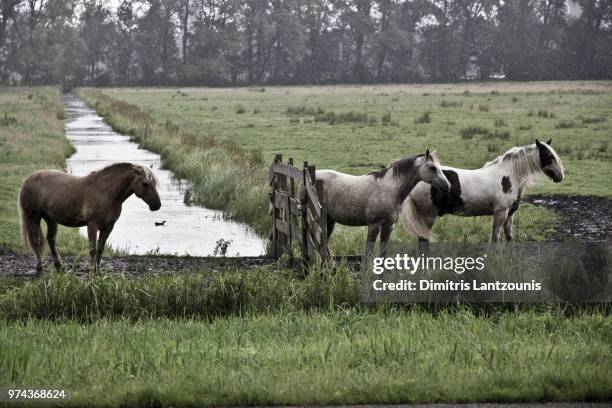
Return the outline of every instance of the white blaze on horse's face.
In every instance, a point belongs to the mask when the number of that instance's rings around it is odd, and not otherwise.
[[[419,159],[421,162],[419,168],[419,174],[420,180],[425,182],[445,193],[450,190],[450,183],[440,168],[440,164],[435,153],[436,152],[430,152],[428,148],[425,155]]]
[[[564,177],[564,169],[560,158],[551,146],[552,139],[548,140],[545,144],[536,139],[536,147],[538,151],[540,161],[541,171],[556,183],[561,182]]]

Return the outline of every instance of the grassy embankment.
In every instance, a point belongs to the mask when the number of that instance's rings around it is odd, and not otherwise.
[[[418,306],[408,309],[388,305],[360,306],[356,280],[342,268],[336,274],[312,275],[304,280],[264,268],[253,272],[213,273],[132,279],[116,276],[101,276],[84,280],[69,274],[51,274],[30,283],[0,280],[0,385],[17,388],[24,385],[67,389],[71,397],[68,406],[153,406],[284,405],[480,401],[608,400],[612,394],[612,320],[606,307],[590,307],[570,313],[558,306],[473,309],[468,306],[446,307],[436,313]]]
[[[20,238],[17,199],[21,182],[34,171],[47,168],[54,169],[65,169],[65,159],[73,153],[73,148],[64,136],[63,129],[64,112],[59,91],[55,88],[14,88],[0,87],[0,250],[23,251],[25,247]],[[59,228],[57,249],[62,253],[74,253],[85,254],[87,250],[87,241],[80,237],[76,229]],[[43,221],[43,231],[45,231],[45,226]]]
[[[612,86],[610,82],[552,82],[519,84],[505,83],[442,85],[354,86],[315,87],[278,87],[235,89],[188,88],[182,89],[139,88],[94,90],[83,89],[78,93],[91,103],[119,130],[140,137],[145,122],[151,122],[155,128],[152,139],[140,142],[146,147],[161,153],[167,166],[195,184],[196,200],[204,205],[224,209],[232,216],[266,231],[269,224],[265,203],[266,167],[275,153],[280,152],[300,163],[305,159],[321,168],[331,168],[355,174],[362,174],[376,169],[403,155],[418,153],[431,146],[436,147],[443,162],[452,166],[476,168],[512,147],[552,137],[554,146],[564,160],[567,178],[560,186],[545,179],[527,193],[553,193],[611,195],[612,187],[608,174],[612,171],[609,137],[612,126]],[[487,240],[490,226],[489,217],[475,218],[444,217],[436,225],[433,236],[440,241]],[[557,219],[551,212],[525,204],[517,214],[515,231],[518,240],[541,240],[552,230]],[[362,229],[340,227],[332,240],[332,249],[337,253],[360,253],[365,234]],[[392,239],[401,241],[410,239],[397,228]]]

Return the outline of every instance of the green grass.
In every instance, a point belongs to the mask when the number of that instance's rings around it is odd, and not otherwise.
[[[608,306],[587,306],[571,313],[557,305],[475,307],[454,305],[433,311],[420,306],[364,305],[360,299],[358,278],[342,266],[333,273],[313,273],[303,280],[287,272],[262,267],[250,272],[210,270],[166,276],[127,277],[103,274],[83,279],[71,273],[51,273],[34,280],[0,279],[0,385],[67,388],[72,406],[141,406],[280,405],[498,401],[607,401],[612,393],[612,321]],[[545,182],[531,191],[610,195],[609,176],[610,95],[607,83],[542,83],[377,87],[226,89],[131,89],[103,91],[114,98],[125,98],[129,104],[88,89],[81,91],[115,127],[135,137],[148,148],[161,153],[167,166],[196,183],[196,201],[220,208],[267,231],[266,165],[274,153],[352,173],[363,173],[388,163],[391,159],[435,145],[447,164],[475,167],[514,144],[516,137],[531,138],[543,132],[559,141],[569,180],[560,186]],[[21,179],[42,167],[61,168],[72,149],[62,135],[63,112],[57,90],[50,88],[0,88],[0,136],[1,146],[0,245],[19,251],[16,197]],[[439,240],[487,240],[489,219],[444,217],[434,230]],[[519,240],[543,239],[558,220],[549,212],[526,204],[519,211],[515,231]],[[357,253],[363,239],[363,229],[342,227],[332,240],[336,253]],[[84,242],[73,229],[61,229],[59,249],[85,254]],[[498,127],[511,132],[510,140],[478,135],[464,142],[459,130],[479,125],[495,135]],[[563,118],[582,125],[578,128],[554,129]],[[144,124],[150,123],[154,133],[146,140],[142,139]],[[413,123],[425,111],[431,112],[429,123]],[[548,117],[526,115],[546,108]],[[329,112],[333,123],[314,119]],[[409,239],[397,232],[395,240]]]
[[[342,266],[335,271],[317,271],[302,279],[286,271],[259,268],[251,272],[207,270],[195,273],[127,278],[119,274],[103,274],[85,279],[69,273],[50,273],[34,281],[0,278],[0,384],[4,387],[36,386],[68,389],[70,406],[144,406],[277,405],[497,401],[606,400],[612,391],[612,384],[607,380],[612,374],[612,318],[606,305],[577,307],[554,305],[440,305],[436,307],[361,303],[358,277]]]
[[[175,318],[196,317],[210,319],[229,315],[276,312],[283,310],[308,310],[329,307],[354,307],[360,305],[359,277],[341,265],[333,274],[328,270],[310,274],[306,279],[296,277],[294,273],[269,267],[258,268],[254,271],[210,267],[197,273],[185,271],[168,275],[146,275],[136,278],[113,274],[96,275],[83,279],[71,273],[49,273],[36,280],[22,282],[6,278],[0,280],[0,319],[70,319],[82,322],[90,322],[105,318],[121,318],[134,320],[144,318]]]
[[[0,87],[0,176],[0,247],[13,251],[24,251],[25,247],[20,238],[17,199],[21,182],[34,171],[47,168],[56,169],[64,169],[65,158],[71,155],[74,150],[63,135],[63,124],[64,112],[59,91],[55,88],[14,88]],[[86,253],[87,242],[80,237],[77,230],[60,227],[58,238],[58,250],[62,253]]]
[[[612,375],[612,319],[601,312],[581,313],[568,317],[559,311],[514,313],[501,311],[483,317],[466,309],[436,314],[388,309],[385,313],[367,311],[341,310],[310,313],[289,311],[258,316],[246,315],[223,318],[212,321],[149,319],[133,323],[126,320],[99,320],[89,325],[30,320],[12,322],[0,319],[0,384],[13,386],[37,384],[67,389],[71,397],[67,406],[205,406],[288,405],[496,401],[540,401],[565,400],[607,401],[612,390],[609,379]]]
[[[554,146],[567,150],[593,144],[588,160],[576,161],[571,153],[562,155],[569,179],[561,185],[545,182],[530,191],[536,192],[563,192],[581,194],[612,195],[607,175],[612,168],[611,156],[600,157],[594,153],[597,142],[608,140],[612,129],[612,82],[536,82],[516,84],[509,83],[437,85],[351,86],[308,87],[267,87],[265,93],[255,92],[250,88],[221,89],[215,88],[181,88],[186,96],[178,98],[175,89],[146,88],[104,89],[105,94],[137,106],[149,114],[153,120],[161,123],[169,120],[200,138],[211,137],[218,141],[234,142],[247,149],[260,148],[266,165],[279,152],[299,163],[306,160],[320,168],[332,168],[354,174],[365,173],[376,169],[405,154],[418,153],[429,147],[437,148],[442,161],[449,165],[460,167],[479,167],[493,158],[483,140],[462,141],[459,130],[472,126],[479,126],[493,132],[495,119],[501,120],[512,134],[511,140],[498,142],[499,154],[516,145],[532,143],[536,137],[545,140],[552,136]],[[314,121],[315,117],[328,112],[351,113],[356,117],[365,114],[378,119],[390,112],[398,126],[373,126],[357,122],[332,125]],[[586,117],[587,127],[576,129],[555,129],[560,120],[581,122]],[[292,124],[290,118],[297,108],[301,117],[314,119]],[[527,117],[528,111],[554,113],[555,117]],[[601,175],[590,174],[587,161],[602,167]],[[425,111],[431,112],[430,123],[414,124]],[[246,114],[235,115],[236,105],[245,106]],[[585,184],[592,176],[606,183]],[[488,104],[489,112],[478,111],[479,104]],[[426,139],[415,136],[419,130],[426,132]],[[528,131],[518,130],[528,123],[533,127]],[[254,122],[255,128],[245,128],[246,122]],[[511,101],[518,96],[520,105]],[[254,108],[260,109],[257,115],[252,114]],[[449,103],[454,106],[441,108]]]
[[[265,203],[267,181],[265,169],[276,153],[282,153],[286,159],[292,156],[297,164],[306,160],[320,168],[330,168],[354,174],[363,174],[379,168],[404,155],[419,153],[430,147],[436,148],[443,163],[459,167],[476,168],[512,147],[551,137],[564,162],[567,179],[560,185],[544,179],[526,193],[552,193],[612,195],[612,183],[608,176],[612,171],[612,160],[607,145],[612,129],[612,86],[610,82],[542,82],[523,84],[501,83],[481,84],[299,87],[267,87],[263,93],[250,88],[185,88],[179,89],[142,88],[94,90],[82,88],[78,93],[98,108],[117,129],[136,136],[142,133],[142,121],[149,121],[158,127],[158,136],[144,142],[144,146],[161,153],[168,167],[196,184],[196,201],[207,206],[226,210],[231,216],[255,226],[260,233],[269,230],[269,219]],[[434,239],[441,241],[484,241],[488,239],[491,219],[487,217],[472,219],[445,216],[434,227]],[[524,205],[518,210],[516,232],[521,240],[537,240],[546,237],[559,219],[545,209]],[[356,254],[362,251],[365,229],[338,227],[331,242],[334,253]],[[397,227],[392,238],[395,242],[413,240]],[[581,127],[558,128],[560,120],[579,122]],[[170,121],[177,129],[174,133],[165,131],[162,125]],[[209,152],[211,143],[215,146],[213,158]],[[138,112],[130,115],[126,105]],[[237,114],[237,106],[245,110]]]

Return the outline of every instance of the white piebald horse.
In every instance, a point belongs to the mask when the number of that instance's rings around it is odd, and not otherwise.
[[[331,235],[336,223],[349,226],[368,226],[366,249],[366,257],[371,254],[378,236],[380,233],[380,254],[384,257],[392,230],[400,212],[405,199],[417,183],[421,182],[430,184],[440,191],[447,192],[451,185],[443,173],[435,153],[428,150],[424,155],[408,156],[394,162],[384,169],[366,175],[356,176],[329,170],[316,170],[316,180],[324,180],[323,187],[326,201],[327,215],[327,236]]]
[[[564,169],[560,158],[551,145],[551,139],[544,144],[536,139],[535,144],[512,148],[494,160],[485,164],[482,168],[473,170],[442,166],[443,172],[451,184],[451,189],[446,193],[424,183],[419,183],[406,199],[401,216],[402,225],[406,231],[418,237],[420,242],[427,243],[431,238],[431,232],[437,217],[446,214],[452,214],[462,216],[476,216],[493,215],[493,221],[490,242],[498,242],[502,224],[507,241],[512,241],[512,230],[513,216],[519,205],[521,195],[533,176],[543,173],[556,183],[561,182],[564,177]]]

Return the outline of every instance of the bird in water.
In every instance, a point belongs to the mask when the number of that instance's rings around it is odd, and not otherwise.
[[[161,222],[155,222],[155,226],[165,226],[166,221],[165,220]]]

